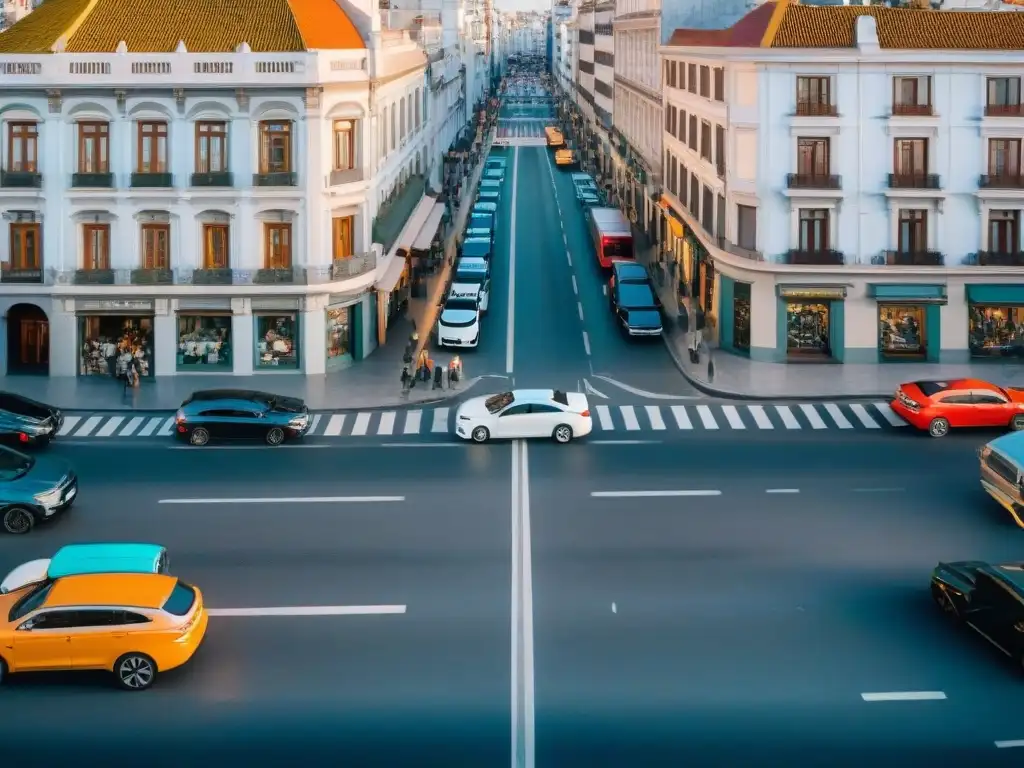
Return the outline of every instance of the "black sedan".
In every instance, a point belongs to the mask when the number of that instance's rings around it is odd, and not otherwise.
[[[301,399],[248,390],[207,390],[193,393],[180,407],[175,418],[175,432],[179,439],[187,440],[192,446],[205,446],[213,440],[242,440],[259,439],[271,446],[278,446],[291,439],[302,438],[310,427],[309,409]]]
[[[46,520],[71,507],[78,495],[78,480],[76,474],[65,462],[49,457],[34,457],[0,446],[0,524],[5,532],[12,534],[24,534],[29,532],[36,523]]]
[[[0,392],[0,439],[16,442],[23,445],[45,445],[56,437],[64,421],[64,416],[58,408],[44,404],[14,393]]]
[[[609,292],[611,309],[618,319],[621,331],[630,338],[645,338],[660,337],[663,332],[661,311],[651,285],[642,283],[616,282]]]

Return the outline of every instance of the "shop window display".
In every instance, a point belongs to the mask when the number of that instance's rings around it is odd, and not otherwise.
[[[733,321],[733,345],[736,349],[749,351],[750,345],[751,289],[749,284],[736,282],[734,286]]]
[[[256,325],[257,365],[261,368],[297,368],[299,363],[298,334],[298,323],[295,314],[275,315],[259,316],[255,317]]]
[[[787,354],[792,355],[808,355],[831,356],[829,339],[830,331],[830,313],[828,304],[813,302],[789,302],[786,309],[787,335]]]
[[[972,356],[981,357],[1024,357],[1024,307],[1004,307],[982,306],[971,304],[969,308],[969,348]]]
[[[879,348],[882,355],[890,357],[923,357],[926,352],[924,333],[925,323],[925,308],[921,306],[897,305],[879,305]]]
[[[122,377],[133,357],[138,360],[140,373],[144,377],[152,375],[152,317],[97,316],[80,317],[80,375]]]
[[[351,330],[350,307],[326,309],[326,341],[327,347],[326,352],[328,361],[338,361],[351,358]]]
[[[193,316],[183,315],[178,317],[178,341],[177,366],[184,368],[204,367],[232,368],[231,334],[231,316]]]

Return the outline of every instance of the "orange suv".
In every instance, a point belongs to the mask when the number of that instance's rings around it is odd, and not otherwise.
[[[927,431],[930,436],[938,438],[947,435],[950,429],[969,427],[1008,428],[1016,431],[1024,430],[1024,391],[1014,388],[1002,388],[979,379],[960,379],[947,381],[923,381],[901,384],[891,404],[892,410],[916,428]]]

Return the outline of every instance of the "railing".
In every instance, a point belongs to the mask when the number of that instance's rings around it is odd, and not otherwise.
[[[833,249],[819,250],[791,249],[785,255],[785,262],[792,265],[843,265],[845,262],[844,253]]]
[[[329,181],[330,186],[336,186],[363,181],[363,170],[361,166],[356,168],[340,170],[333,170],[330,172]]]
[[[193,187],[233,187],[233,174],[230,172],[214,172],[210,173],[192,173],[190,179],[190,185]]]
[[[930,104],[920,104],[892,103],[892,116],[934,116],[934,107]]]
[[[132,188],[169,188],[173,187],[173,174],[164,172],[132,172],[130,183]]]
[[[796,105],[795,115],[800,117],[815,116],[821,116],[836,117],[838,114],[837,108],[835,104],[819,102],[809,101],[802,102],[798,101]]]
[[[114,184],[114,174],[109,172],[94,173],[79,172],[72,174],[71,186],[74,188],[113,188]]]
[[[9,188],[41,188],[42,182],[42,175],[38,172],[24,172],[0,171],[0,187]]]
[[[985,189],[1024,189],[1024,175],[1019,171],[1015,172],[1005,173],[994,175],[982,175],[979,180],[979,187]]]
[[[271,173],[253,173],[253,187],[278,187],[297,186],[297,174],[293,172],[275,172]]]
[[[891,189],[924,189],[937,190],[941,189],[941,180],[940,176],[936,174],[914,173],[897,173],[888,175],[888,187]]]
[[[986,266],[1003,267],[1007,266],[1016,267],[1024,266],[1024,252],[1019,251],[1013,252],[981,251],[976,254],[976,258],[972,262],[980,266]]]
[[[887,265],[908,266],[942,266],[944,262],[944,257],[942,253],[937,251],[913,251],[892,250],[883,252],[883,263]]]
[[[1024,117],[1024,104],[1019,103],[1015,104],[987,104],[984,113],[986,117]]]
[[[0,271],[0,283],[17,284],[44,284],[44,272],[40,269],[5,268]]]
[[[428,50],[435,50],[441,47],[443,35],[441,14],[436,12],[425,12],[417,10],[381,9],[380,14],[382,31],[390,32],[407,31],[411,39]]]
[[[795,174],[787,174],[787,188],[792,189],[823,190],[840,190],[842,185],[841,182],[841,176],[832,174],[817,174],[819,173],[805,174],[797,173]]]

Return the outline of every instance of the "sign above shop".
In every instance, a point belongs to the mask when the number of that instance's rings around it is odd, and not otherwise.
[[[94,301],[81,301],[78,305],[78,310],[109,311],[127,311],[136,312],[153,310],[153,300],[96,300]]]
[[[778,295],[783,298],[804,299],[839,300],[844,300],[847,295],[847,288],[844,286],[817,286],[810,285],[806,286],[779,286],[778,291]]]

